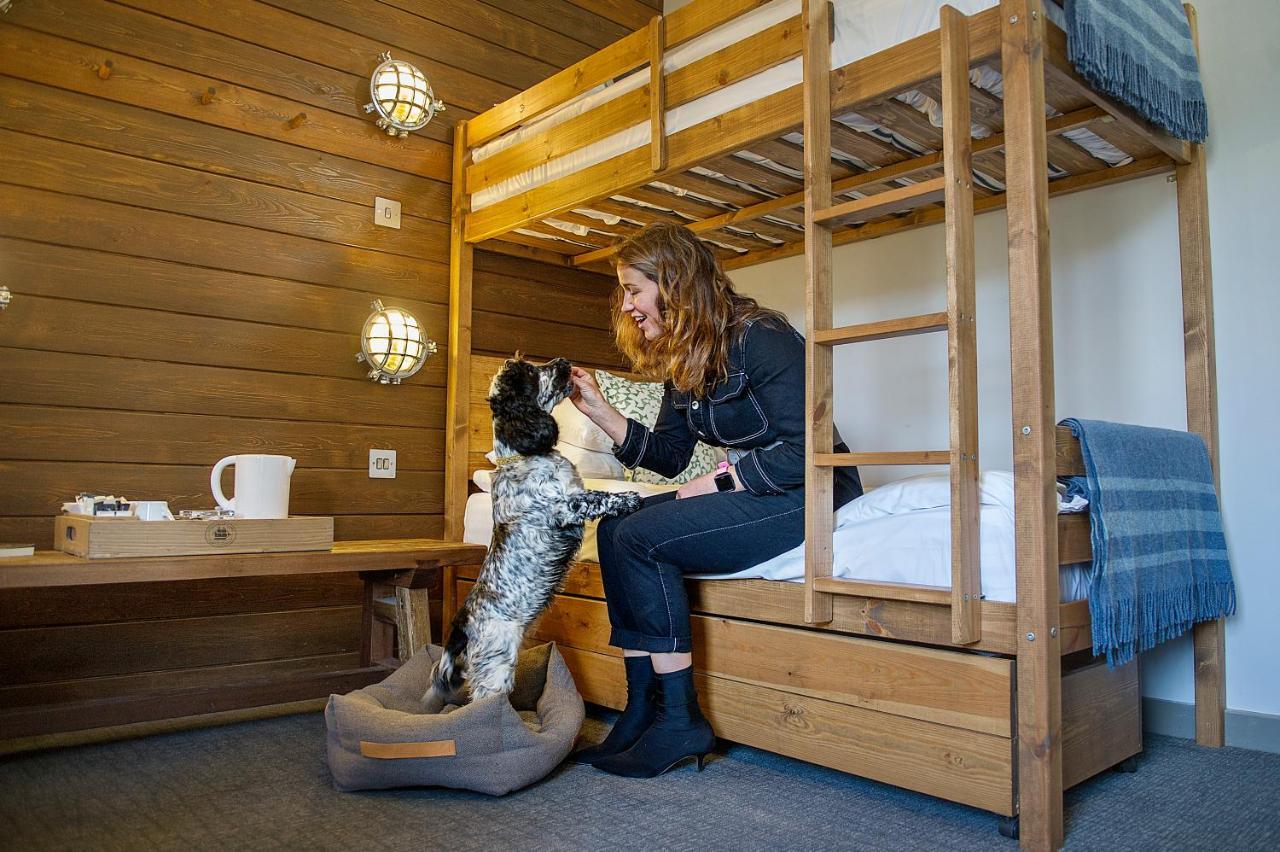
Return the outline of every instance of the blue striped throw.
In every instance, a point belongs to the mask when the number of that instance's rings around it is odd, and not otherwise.
[[[1078,72],[1097,89],[1134,108],[1144,117],[1179,138],[1203,143],[1207,135],[1207,112],[1196,52],[1185,13],[1180,0],[1066,0],[1064,5],[1067,23],[1068,57]]]
[[[1195,623],[1234,614],[1236,599],[1210,460],[1202,438],[1192,433],[1088,420],[1069,419],[1062,421],[1080,441],[1086,476],[1069,484],[1069,490],[1085,490],[1090,501],[1092,564],[1089,599],[1094,655],[1105,654],[1109,665],[1122,665],[1139,652],[1185,632]]]

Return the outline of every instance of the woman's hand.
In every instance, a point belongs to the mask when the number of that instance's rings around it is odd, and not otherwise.
[[[621,444],[625,439],[627,431],[627,420],[605,398],[594,377],[590,372],[575,365],[571,367],[570,381],[572,386],[569,397],[574,406],[608,434],[615,444]]]
[[[693,479],[681,486],[677,493],[677,499],[681,499],[719,492],[714,478],[721,472],[716,470]],[[734,480],[735,491],[744,490],[732,466],[727,469]]]

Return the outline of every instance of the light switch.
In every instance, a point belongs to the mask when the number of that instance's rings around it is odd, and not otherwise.
[[[380,197],[375,197],[375,225],[399,229],[401,225],[401,203],[393,200]]]
[[[369,449],[369,478],[396,478],[396,451],[385,449]]]

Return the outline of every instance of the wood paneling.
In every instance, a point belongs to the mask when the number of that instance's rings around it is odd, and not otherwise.
[[[290,494],[294,513],[334,515],[336,539],[439,537],[442,533],[452,126],[558,71],[628,32],[617,20],[652,16],[651,0],[493,2],[369,0],[29,0],[0,19],[0,278],[16,295],[0,322],[0,419],[1,539],[50,544],[57,505],[83,489],[169,500],[174,509],[210,506],[207,470],[219,458],[239,452],[285,453],[299,459]],[[0,693],[0,705],[25,708],[23,717],[1,713],[5,737],[51,713],[64,729],[321,695],[369,681],[353,654],[359,650],[358,580],[338,578],[97,587],[92,595],[36,592],[0,597],[5,683],[41,683]],[[482,254],[477,257],[476,342],[485,349],[615,363],[607,303],[615,284],[603,276]],[[439,355],[402,386],[374,385],[355,359],[359,332],[375,297],[413,311],[440,346]],[[389,138],[364,111],[370,74],[384,49],[426,72],[448,111],[407,139]],[[397,449],[397,478],[368,479],[368,449]],[[373,226],[375,195],[402,202],[400,229]]]

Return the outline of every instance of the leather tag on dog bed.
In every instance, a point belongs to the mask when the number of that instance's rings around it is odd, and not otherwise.
[[[428,758],[435,757],[456,756],[456,745],[453,739],[436,741],[383,743],[360,741],[361,755],[368,758],[381,759]]]

